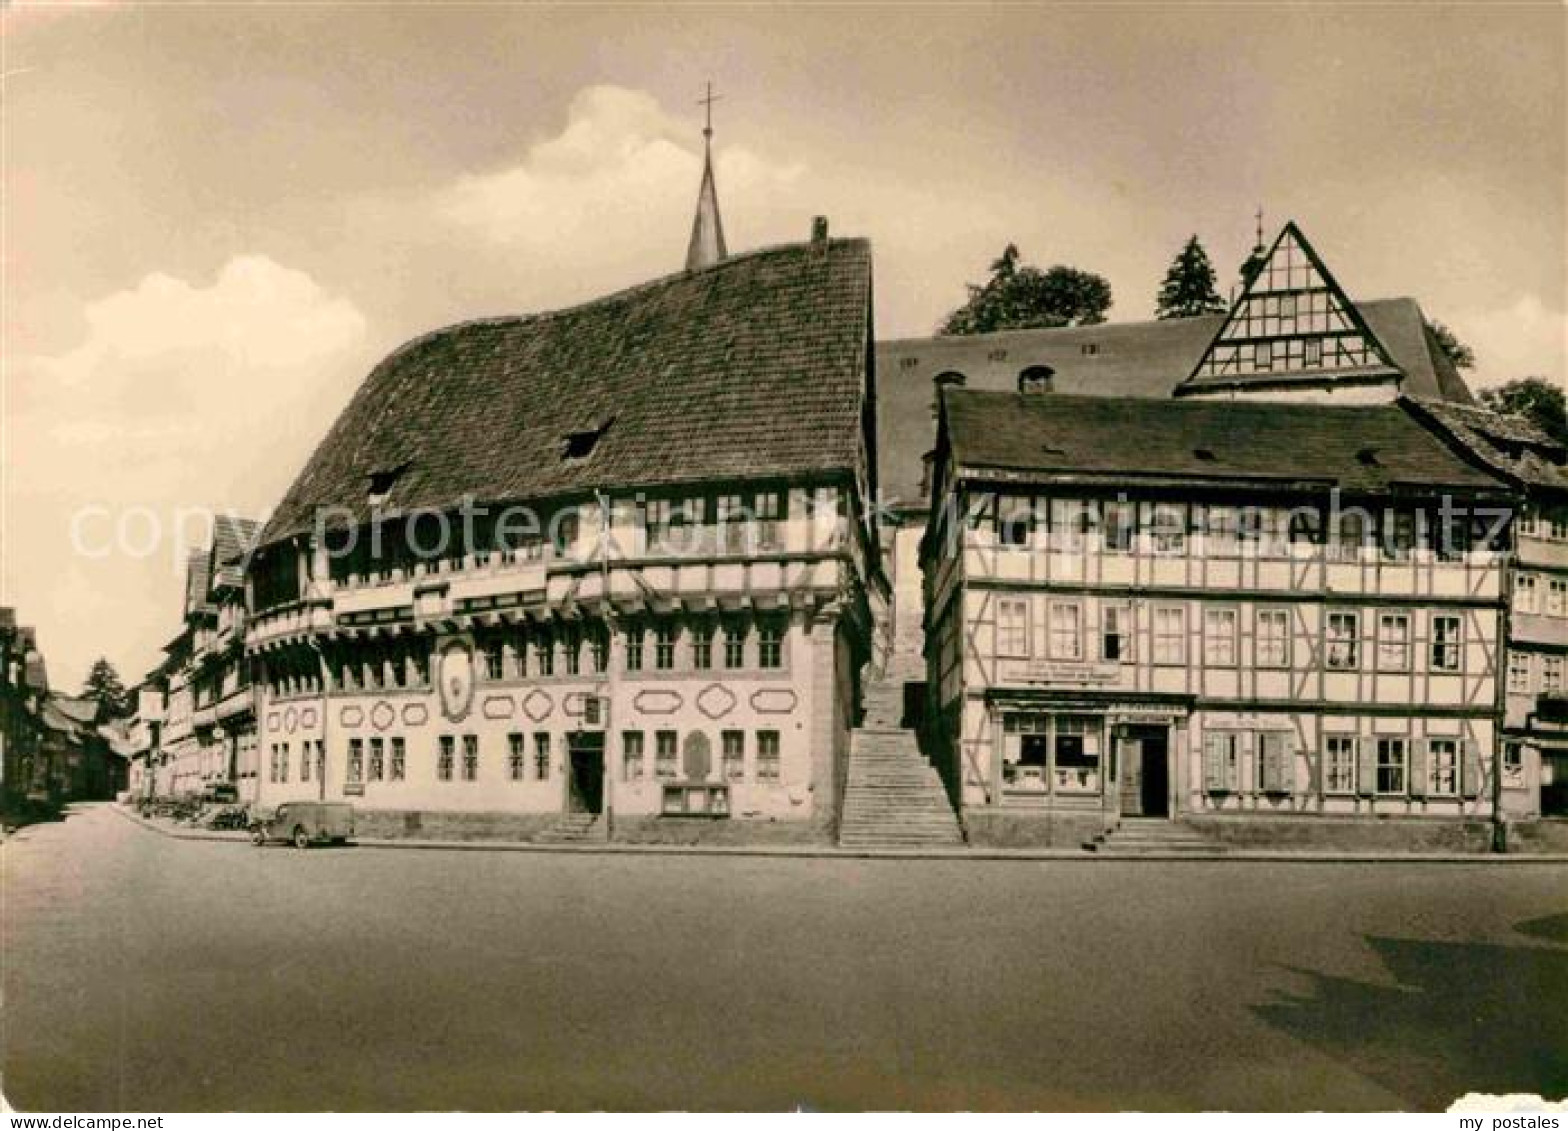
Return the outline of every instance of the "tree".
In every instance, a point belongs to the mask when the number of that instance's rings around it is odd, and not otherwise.
[[[1103,321],[1112,301],[1110,284],[1099,275],[1060,264],[1044,270],[1019,264],[1020,255],[1016,245],[1009,244],[990,267],[991,277],[984,285],[968,284],[969,301],[946,317],[938,331],[943,335],[966,335],[1000,330],[1098,324]]]
[[[129,696],[114,666],[103,656],[93,663],[83,687],[82,697],[95,701],[98,705],[95,723],[102,724],[130,713]]]
[[[1522,415],[1559,443],[1568,445],[1568,410],[1563,389],[1541,377],[1528,377],[1508,382],[1496,388],[1482,390],[1480,398],[1483,405],[1495,411]]]
[[[1439,348],[1457,369],[1473,369],[1475,362],[1474,352],[1458,339],[1450,329],[1440,322],[1428,319],[1425,324]]]
[[[1267,262],[1267,253],[1262,244],[1258,243],[1250,251],[1246,260],[1240,265],[1239,272],[1243,288],[1248,287]]]
[[[1216,275],[1208,255],[1194,234],[1177,255],[1167,272],[1157,297],[1156,318],[1163,320],[1223,312],[1226,308],[1215,289]]]

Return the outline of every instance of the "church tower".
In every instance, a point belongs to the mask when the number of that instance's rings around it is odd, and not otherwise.
[[[704,167],[686,260],[686,269],[690,271],[708,267],[726,258],[727,252],[717,198],[711,155],[711,105],[717,99],[709,82],[705,98],[699,101],[706,109],[704,135]]]

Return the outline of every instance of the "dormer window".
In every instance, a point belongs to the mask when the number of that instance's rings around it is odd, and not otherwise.
[[[367,497],[368,504],[373,507],[378,507],[385,503],[394,485],[411,465],[406,461],[394,467],[375,471],[370,474]]]
[[[1375,467],[1381,466],[1378,457],[1376,449],[1370,447],[1361,449],[1356,454],[1356,459],[1362,466]]]
[[[591,457],[596,449],[598,443],[614,421],[613,415],[588,428],[567,433],[563,438],[562,460],[570,462],[585,460]]]
[[[1215,454],[1211,449],[1203,448],[1196,448],[1193,453],[1196,459],[1205,462],[1214,462],[1218,459]]]
[[[1046,393],[1052,391],[1052,380],[1055,372],[1051,367],[1043,365],[1028,366],[1020,372],[1017,379],[1017,387],[1020,394]]]

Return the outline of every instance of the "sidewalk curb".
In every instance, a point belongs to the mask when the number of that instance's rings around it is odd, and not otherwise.
[[[1265,851],[1157,852],[1130,854],[1101,853],[1070,849],[947,848],[943,849],[851,849],[823,846],[741,846],[650,844],[548,844],[496,841],[450,841],[366,838],[353,840],[349,847],[374,850],[537,853],[575,855],[691,856],[852,860],[1003,861],[1041,861],[1123,863],[1158,862],[1316,864],[1438,864],[1461,865],[1568,864],[1568,854],[1499,854],[1345,853]],[[143,828],[170,839],[250,844],[246,833],[172,829],[161,826],[115,804],[113,810]]]

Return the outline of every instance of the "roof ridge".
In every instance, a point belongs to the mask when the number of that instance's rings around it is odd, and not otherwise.
[[[387,354],[372,368],[371,373],[395,359],[405,356],[419,346],[451,332],[478,327],[511,325],[521,326],[544,322],[559,317],[576,314],[628,299],[642,292],[652,290],[677,280],[720,271],[738,264],[748,263],[764,256],[793,250],[810,251],[814,246],[810,240],[767,245],[731,255],[712,264],[671,272],[574,305],[523,314],[495,315],[467,319],[434,328],[407,340]],[[829,248],[862,245],[869,247],[870,237],[832,237],[827,241]]]

